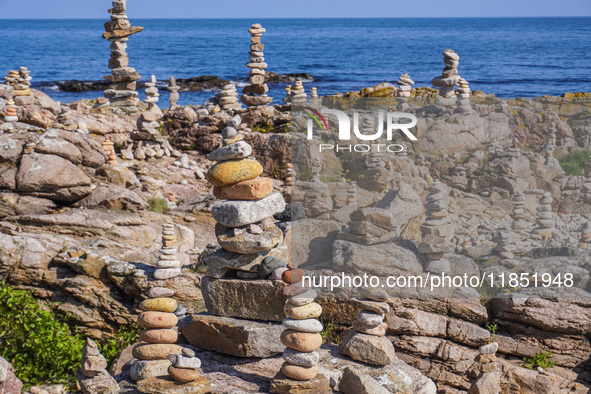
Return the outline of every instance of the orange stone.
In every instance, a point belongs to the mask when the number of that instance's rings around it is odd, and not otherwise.
[[[171,344],[175,343],[178,339],[178,335],[177,331],[170,329],[149,329],[142,331],[139,335],[139,339],[146,342],[153,343]]]
[[[257,178],[244,181],[228,186],[214,186],[213,193],[216,198],[230,200],[260,200],[270,195],[273,190],[273,181],[269,178]]]
[[[282,280],[286,283],[290,283],[288,284],[300,282],[305,274],[305,271],[301,269],[297,268],[298,269],[294,269],[286,271],[282,274]]]

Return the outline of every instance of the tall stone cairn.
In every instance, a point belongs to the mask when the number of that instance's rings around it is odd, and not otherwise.
[[[279,372],[271,383],[270,393],[290,393],[294,392],[317,393],[332,393],[328,379],[319,373],[319,363],[320,359],[318,351],[323,341],[320,333],[323,329],[323,325],[318,319],[322,313],[322,307],[316,302],[317,292],[312,289],[308,289],[303,286],[301,281],[305,273],[303,269],[290,267],[282,273],[282,280],[288,285],[285,289],[289,296],[284,308],[285,318],[282,323],[285,329],[281,334],[281,342],[286,348],[283,353],[284,362]]]
[[[7,101],[5,114],[4,119],[5,122],[17,122],[18,120],[17,107],[15,103],[12,99],[11,99]]]
[[[454,250],[453,246],[449,242],[453,235],[452,227],[448,221],[447,191],[445,187],[441,182],[437,180],[432,183],[427,196],[425,205],[426,213],[426,218],[425,222],[421,227],[422,241],[418,246],[418,251],[425,254],[429,262],[425,269],[429,272],[438,273],[444,272],[449,273],[451,268],[449,261],[443,257],[445,253],[449,253]]]
[[[286,93],[286,97],[283,100],[284,103],[286,104],[290,104],[291,102],[291,91],[293,86],[291,85],[287,85],[285,89]]]
[[[517,193],[512,199],[513,207],[511,216],[513,220],[512,225],[512,230],[517,231],[517,232],[527,230],[529,227],[529,221],[527,220],[526,209],[526,199],[524,193]]]
[[[115,153],[114,147],[114,143],[111,141],[109,137],[106,137],[102,145],[102,147],[106,154],[108,159],[106,164],[113,165],[117,165],[117,157]]]
[[[167,89],[170,93],[169,98],[170,106],[169,108],[172,112],[172,110],[176,109],[178,100],[179,100],[180,95],[179,94],[180,87],[177,85],[176,80],[174,76],[171,76],[169,82]]]
[[[146,97],[144,101],[148,106],[148,109],[142,112],[137,120],[136,124],[138,130],[132,133],[130,137],[136,142],[134,149],[134,157],[139,160],[152,157],[162,157],[165,153],[164,147],[170,152],[171,148],[165,137],[160,133],[159,129],[160,125],[159,121],[163,118],[163,113],[157,104],[159,100],[158,88],[156,86],[156,77],[152,75],[149,82],[145,83],[146,89],[145,88]],[[143,146],[147,147],[144,150]]]
[[[460,87],[457,89],[458,105],[456,112],[461,113],[469,113],[474,112],[470,102],[471,92],[468,81],[464,78],[460,78],[458,82]]]
[[[246,65],[249,69],[249,85],[243,88],[241,100],[247,107],[265,106],[272,102],[272,98],[266,95],[269,89],[265,81],[265,70],[267,67],[264,56],[264,44],[261,43],[262,34],[267,31],[258,23],[252,25],[248,32],[252,35],[249,56],[249,61]]]
[[[144,27],[132,26],[128,20],[126,12],[127,8],[127,0],[114,0],[112,4],[114,6],[108,11],[111,15],[111,20],[104,25],[106,31],[102,37],[110,42],[111,53],[111,57],[108,65],[111,70],[111,75],[104,77],[112,83],[104,93],[105,97],[110,100],[111,105],[118,106],[136,106],[140,103],[137,98],[136,83],[141,77],[134,68],[128,67],[129,59],[126,52],[128,37],[142,31]]]
[[[292,104],[301,104],[305,103],[307,99],[307,95],[304,88],[302,81],[298,79],[298,80],[295,81],[295,85],[291,88],[290,95],[290,100]]]
[[[450,98],[455,96],[454,86],[458,86],[461,78],[458,74],[457,68],[459,64],[460,57],[452,49],[446,49],[443,54],[445,67],[441,76],[434,78],[432,81],[432,85],[439,88],[439,95],[446,98]]]

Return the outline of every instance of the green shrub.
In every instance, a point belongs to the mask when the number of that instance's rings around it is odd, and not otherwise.
[[[136,342],[137,337],[141,329],[137,324],[132,324],[134,325],[121,326],[116,334],[116,338],[104,341],[97,344],[100,352],[105,358],[110,366],[122,350]]]
[[[534,357],[524,357],[522,367],[524,367],[533,370],[537,369],[537,367],[541,367],[545,370],[552,367],[556,366],[556,362],[548,360],[553,356],[551,351],[546,352],[538,351]]]
[[[579,176],[583,174],[583,171],[588,160],[589,160],[590,152],[583,150],[571,150],[567,155],[559,159],[560,164],[564,172],[568,175],[575,176]]]
[[[498,325],[496,323],[492,323],[488,325],[486,325],[486,329],[491,333],[491,336],[494,336],[496,333],[498,329]]]
[[[148,211],[149,211],[161,214],[166,213],[170,210],[168,204],[168,200],[160,198],[151,198],[149,201]]]
[[[38,303],[28,291],[11,289],[5,283],[0,283],[0,355],[13,364],[16,376],[23,381],[25,387],[42,384],[72,383],[76,381],[75,371],[80,367],[84,338],[80,335],[71,333],[69,328],[65,323],[58,321],[52,313],[42,309]]]

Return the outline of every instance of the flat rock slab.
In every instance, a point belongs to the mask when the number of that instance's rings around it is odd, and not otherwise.
[[[211,388],[211,383],[205,377],[201,377],[193,382],[183,383],[175,381],[170,378],[151,378],[142,380],[137,382],[137,390],[142,393],[149,394],[200,394],[209,393]]]
[[[319,373],[314,379],[307,381],[297,381],[288,378],[280,372],[279,372],[271,383],[270,389],[270,393],[279,394],[330,394],[333,392],[331,387],[329,379]]]
[[[217,222],[227,227],[236,227],[259,222],[276,214],[284,211],[286,203],[283,197],[279,192],[275,192],[260,200],[249,201],[245,200],[238,200],[221,202],[216,204],[212,209],[212,215]]]
[[[182,328],[182,333],[190,344],[205,349],[239,357],[255,357],[266,358],[282,353],[285,347],[280,340],[280,334],[285,329],[281,325],[224,317],[214,316],[206,314],[192,315],[192,322]]]
[[[282,290],[286,285],[282,281],[260,280],[222,279],[215,279],[208,276],[204,276],[201,283],[202,292],[207,310],[212,314],[220,316],[266,321],[281,322],[284,317],[283,308],[287,299]]]
[[[357,361],[374,365],[386,365],[396,359],[394,346],[388,338],[364,334],[359,333],[353,330],[346,330],[343,334],[342,344],[340,350],[341,353],[348,356]]]

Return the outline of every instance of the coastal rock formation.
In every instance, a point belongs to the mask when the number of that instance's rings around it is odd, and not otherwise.
[[[112,83],[105,92],[105,97],[109,100],[111,105],[118,106],[136,106],[140,102],[137,98],[136,83],[141,77],[133,68],[128,67],[129,59],[126,52],[128,37],[142,31],[142,27],[131,26],[126,14],[127,6],[127,0],[114,0],[112,4],[113,8],[109,10],[111,17],[109,22],[105,23],[105,33],[103,33],[103,39],[107,39],[110,43],[111,53],[111,57],[109,61],[109,66],[112,75],[103,77]]]

